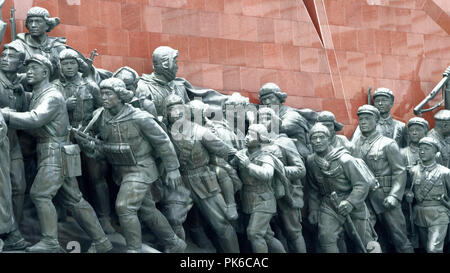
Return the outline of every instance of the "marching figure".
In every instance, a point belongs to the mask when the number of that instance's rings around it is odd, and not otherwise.
[[[449,223],[450,203],[448,198],[448,194],[450,190],[450,170],[442,165],[437,164],[435,158],[439,148],[438,144],[433,138],[425,137],[419,141],[419,153],[421,161],[418,165],[413,166],[411,170],[412,186],[412,191],[406,192],[406,198],[409,203],[413,203],[413,199],[417,202],[414,206],[414,223],[419,229],[420,240],[426,247],[427,252],[432,253],[442,253]]]
[[[307,158],[308,180],[310,186],[309,213],[309,221],[313,224],[318,223],[320,248],[323,252],[334,253],[339,253],[338,242],[341,232],[345,231],[355,244],[359,252],[367,252],[369,243],[375,244],[374,233],[369,220],[369,212],[365,200],[369,192],[370,185],[374,183],[369,170],[362,160],[355,158],[343,147],[335,147],[331,145],[330,140],[331,135],[328,129],[321,124],[315,124],[310,131],[310,140],[314,153]]]

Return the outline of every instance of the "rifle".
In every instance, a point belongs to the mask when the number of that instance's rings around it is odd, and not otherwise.
[[[409,216],[410,225],[411,233],[411,242],[414,248],[420,247],[419,246],[419,238],[417,232],[418,232],[415,227],[414,220],[413,210],[412,203],[408,202]],[[411,186],[409,191],[411,192],[413,191],[414,183],[411,183]]]
[[[449,75],[445,73],[444,72],[443,78],[433,89],[414,109],[414,114],[418,116],[422,116],[422,113],[428,112],[433,110],[441,106],[445,101],[445,93],[443,92],[444,99],[437,104],[432,107],[428,109],[423,109],[425,105],[437,95],[441,89],[445,89],[444,88],[447,83],[449,79]],[[448,104],[444,106],[448,107]]]
[[[95,145],[99,145],[101,146],[103,145],[103,141],[101,141],[101,140],[91,136],[86,133],[85,133],[80,129],[74,128],[70,126],[68,126],[69,131],[73,133],[75,135],[77,135],[82,138],[88,141],[90,141],[94,142]]]
[[[368,90],[368,105],[373,105],[372,102],[372,94],[371,93],[372,87],[369,87]]]
[[[363,253],[367,253],[367,250],[359,235],[353,222],[349,214],[346,217],[346,221],[349,226],[351,230],[351,234],[352,234],[354,239],[356,239],[356,243],[357,243],[359,248],[361,249]],[[336,208],[337,209],[339,205],[338,197],[336,192],[334,190],[331,194],[331,199],[333,203]]]
[[[10,19],[11,37],[11,41],[14,41],[16,38],[17,33],[16,28],[16,23],[15,12],[16,10],[13,5],[10,10]]]

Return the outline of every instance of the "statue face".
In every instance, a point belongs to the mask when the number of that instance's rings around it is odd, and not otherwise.
[[[76,76],[78,72],[79,67],[78,63],[76,59],[65,59],[60,61],[61,65],[61,70],[63,75],[70,78]]]
[[[366,113],[363,113],[359,115],[359,126],[362,133],[369,133],[375,130],[376,129],[377,121],[374,115]]]
[[[424,162],[428,162],[434,159],[437,151],[436,150],[434,146],[427,144],[420,144],[419,149],[419,155],[420,159]]]
[[[41,36],[47,32],[48,26],[44,18],[40,17],[28,17],[26,21],[26,26],[29,32],[32,36]]]
[[[264,105],[269,105],[267,106],[274,105],[280,105],[281,103],[278,97],[273,93],[265,95],[261,99],[261,103]]]
[[[425,137],[426,133],[426,129],[422,126],[417,124],[413,124],[408,127],[408,132],[409,140],[413,143],[417,143],[419,142],[421,138]]]
[[[100,90],[101,100],[102,98],[103,107],[106,109],[111,109],[115,107],[121,103],[121,100],[113,90],[104,88]]]
[[[21,66],[21,62],[19,53],[15,50],[14,50],[7,48],[2,52],[1,59],[1,70],[5,72],[14,72],[18,71],[20,66]]]
[[[251,148],[256,147],[259,145],[258,132],[254,130],[249,130],[245,138],[245,142],[247,147]]]
[[[34,85],[34,84],[42,82],[44,79],[48,78],[49,74],[48,70],[42,65],[38,63],[34,62],[28,63],[26,76],[28,84]]]
[[[326,127],[327,127],[327,128],[332,136],[334,136],[336,134],[334,124],[334,122],[328,121],[324,121],[322,122],[323,121],[319,122]]]
[[[389,113],[393,105],[393,100],[389,97],[381,95],[378,96],[374,98],[374,106],[379,110],[380,114]]]
[[[314,152],[319,153],[325,152],[328,148],[330,144],[329,143],[329,138],[325,133],[319,132],[313,134],[310,139],[312,147]]]
[[[168,107],[167,111],[168,115],[168,119],[169,123],[173,124],[174,123],[178,120],[183,118],[185,109],[185,106],[180,104],[176,104]]]

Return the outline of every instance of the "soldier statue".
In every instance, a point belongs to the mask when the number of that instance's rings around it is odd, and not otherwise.
[[[84,129],[92,118],[94,110],[101,106],[99,85],[81,76],[82,68],[87,66],[76,51],[71,49],[63,49],[59,55],[60,78],[52,82],[55,86],[63,95],[65,99],[69,117],[70,127]],[[88,185],[93,185],[95,199],[94,206],[99,217],[100,222],[104,231],[108,234],[114,233],[115,229],[111,226],[110,213],[111,215],[109,191],[106,179],[107,166],[105,161],[91,159],[82,152],[81,156],[84,178],[81,185],[86,188],[90,189]]]
[[[368,196],[370,185],[375,182],[370,180],[371,176],[368,168],[362,160],[353,157],[343,146],[335,147],[331,144],[331,134],[325,126],[319,123],[311,128],[309,135],[314,154],[310,155],[307,160],[308,176],[307,180],[310,186],[309,213],[308,219],[313,224],[318,224],[318,238],[321,251],[329,253],[339,253],[338,242],[341,233],[345,232],[359,248],[358,252],[366,252],[369,244],[375,240],[375,235],[369,219],[369,212],[364,200]]]
[[[166,46],[160,46],[154,50],[152,57],[154,71],[151,75],[143,74],[138,83],[136,91],[136,97],[140,99],[145,99],[153,101],[155,107],[157,112],[158,116],[162,115],[164,108],[164,100],[171,94],[175,94],[181,97],[184,103],[190,102],[186,89],[194,89],[186,79],[175,77],[178,70],[178,51]]]
[[[266,107],[258,109],[258,123],[264,125],[271,136],[272,147],[276,148],[272,153],[283,163],[286,175],[290,182],[288,187],[285,190],[285,196],[277,200],[277,206],[278,212],[275,218],[278,225],[281,229],[286,239],[289,251],[296,253],[306,253],[306,247],[302,232],[302,227],[301,223],[302,219],[301,209],[303,206],[303,186],[301,180],[306,174],[306,170],[302,158],[298,152],[292,139],[288,138],[286,134],[277,134],[276,132],[283,123],[273,109]],[[291,198],[287,198],[289,194]]]
[[[450,110],[445,109],[440,111],[434,115],[435,125],[433,129],[428,132],[427,136],[433,138],[437,142],[439,146],[439,150],[438,163],[446,167],[450,167],[450,138],[449,140],[450,132]]]
[[[420,239],[423,245],[426,245],[426,251],[429,253],[442,253],[449,223],[450,203],[448,200],[450,188],[450,171],[448,168],[436,163],[436,154],[439,149],[439,145],[436,140],[430,137],[424,137],[419,142],[419,149],[420,163],[411,167],[412,191],[406,192],[405,197],[410,204],[415,200],[414,210],[414,224],[418,227]]]
[[[317,122],[319,122],[326,127],[327,127],[331,135],[331,145],[336,148],[340,147],[344,147],[346,149],[351,152],[351,144],[349,140],[343,135],[337,135],[337,132],[341,131],[343,129],[344,125],[336,120],[336,119],[333,113],[328,111],[323,111],[319,113],[317,118]]]
[[[253,124],[249,126],[248,133],[245,140],[247,145],[247,149],[241,150],[237,154],[239,172],[242,179],[243,185],[241,195],[243,212],[247,215],[248,220],[247,233],[247,237],[250,242],[254,253],[260,253],[277,252],[281,253],[286,251],[280,241],[274,237],[274,234],[270,226],[270,221],[277,211],[277,206],[274,185],[274,180],[281,174],[286,180],[282,163],[271,153],[266,149],[270,143],[269,135],[265,126],[261,124]]]
[[[18,71],[22,68],[25,58],[25,54],[12,48],[8,44],[4,46],[1,58],[0,75],[0,108],[7,107],[18,112],[22,112],[27,110],[27,105],[32,93],[25,92],[26,82],[25,75],[21,74],[19,76]],[[21,222],[26,187],[25,172],[22,152],[16,130],[10,128],[8,131],[9,147],[10,149],[9,154],[11,162],[10,166],[12,190],[12,197],[14,216],[17,224]]]
[[[309,130],[309,124],[307,119],[299,112],[301,111],[282,104],[286,101],[287,94],[281,91],[280,87],[274,83],[266,83],[261,88],[259,92],[259,99],[262,104],[276,109],[274,109],[278,114],[282,122],[281,132],[287,134],[288,136],[296,141],[296,145],[300,154],[305,159],[310,153],[308,146],[308,139],[307,135]],[[315,121],[317,114],[311,110],[307,109],[302,109],[303,113]]]
[[[353,155],[364,160],[369,168],[375,176],[378,184],[369,193],[369,200],[368,205],[371,210],[372,222],[375,225],[376,220],[375,215],[378,219],[380,224],[385,228],[380,231],[386,231],[397,252],[402,252],[413,253],[414,251],[410,242],[407,237],[405,217],[401,210],[400,203],[403,197],[406,183],[406,172],[404,163],[397,144],[393,139],[381,135],[377,128],[377,123],[380,118],[380,113],[378,109],[370,105],[364,105],[359,107],[357,113],[359,120],[359,127],[361,131],[361,136],[354,142],[353,151]]]
[[[373,96],[374,106],[379,110],[380,114],[380,118],[378,121],[377,129],[381,135],[395,140],[400,149],[407,145],[407,136],[406,125],[402,122],[392,118],[390,113],[394,103],[394,93],[387,88],[379,88],[375,90]],[[360,137],[361,133],[360,129],[358,126],[352,137],[352,142],[354,142]]]
[[[411,170],[414,166],[420,164],[419,149],[419,141],[424,137],[425,137],[429,129],[429,124],[425,119],[418,117],[412,117],[408,122],[407,130],[408,134],[409,143],[407,147],[401,149],[400,151],[404,160],[407,172],[407,179],[405,189],[410,190],[412,185]],[[406,198],[404,198],[401,203],[403,213],[404,213],[407,226],[408,238],[409,236],[410,240],[415,248],[418,246],[418,242],[414,226],[412,219],[412,206],[406,200]]]
[[[167,220],[156,207],[150,191],[150,184],[158,180],[159,174],[153,155],[155,151],[162,159],[167,175],[166,183],[172,187],[181,182],[178,159],[168,136],[149,113],[133,107],[125,102],[130,100],[132,91],[126,90],[125,84],[121,79],[111,78],[101,82],[100,89],[103,106],[94,112],[94,119],[90,122],[93,126],[87,129],[100,137],[101,142],[97,146],[95,141],[77,131],[76,136],[84,149],[89,156],[98,159],[106,159],[113,167],[113,178],[120,187],[116,200],[116,209],[119,220],[127,245],[127,253],[141,253],[142,245],[141,225],[138,216],[138,210],[141,219],[149,228],[165,245],[165,252],[183,252],[186,246],[185,242],[176,236]]]
[[[61,51],[66,48],[66,38],[51,37],[46,34],[61,23],[59,17],[51,18],[49,12],[45,8],[39,7],[33,7],[28,11],[25,23],[28,33],[21,33],[17,34],[17,39],[11,42],[10,46],[16,49],[17,51],[25,53],[25,59],[28,60],[35,54],[39,54],[43,55],[50,60],[53,66],[53,70],[51,71],[50,80],[58,79],[58,58]]]
[[[37,140],[38,171],[30,191],[31,198],[36,208],[43,238],[36,244],[25,250],[29,252],[60,252],[60,246],[58,239],[56,209],[51,201],[58,192],[64,206],[71,211],[78,223],[94,242],[88,252],[106,252],[112,249],[111,243],[103,231],[94,210],[83,198],[75,178],[69,175],[73,171],[63,164],[63,152],[65,160],[70,155],[76,155],[76,149],[70,149],[69,132],[68,128],[69,122],[65,100],[61,93],[49,82],[50,74],[53,70],[51,62],[44,55],[35,55],[24,62],[27,67],[27,82],[33,86],[33,95],[27,112],[14,112],[10,110],[2,109],[2,112],[9,127],[21,130],[30,130]]]
[[[222,250],[227,253],[239,253],[239,247],[236,233],[234,228],[228,218],[226,211],[227,205],[221,193],[221,189],[217,180],[216,173],[209,168],[210,154],[213,154],[225,158],[228,162],[237,151],[228,145],[206,128],[191,121],[191,109],[183,103],[183,99],[177,95],[171,94],[165,100],[165,115],[168,122],[168,128],[169,134],[177,152],[180,163],[180,169],[185,187],[190,191],[190,195],[194,204],[215,232]]]

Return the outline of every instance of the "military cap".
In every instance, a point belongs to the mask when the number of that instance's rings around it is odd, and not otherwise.
[[[362,113],[370,114],[374,115],[378,120],[380,116],[379,110],[373,106],[371,105],[367,105],[367,104],[358,108],[357,115],[364,114]]]
[[[427,144],[435,147],[438,152],[440,148],[439,145],[435,139],[431,137],[424,137],[419,141],[419,145],[423,144]]]
[[[323,111],[319,113],[317,118],[317,122],[332,122],[334,123],[335,131],[340,131],[343,129],[344,125],[336,120],[335,115],[331,112],[327,111]]]
[[[318,123],[317,123],[310,129],[309,134],[310,139],[314,134],[319,133],[323,133],[329,137],[330,135],[330,133],[327,127],[322,124]]]
[[[408,127],[410,127],[412,125],[419,125],[423,126],[426,130],[427,132],[429,129],[429,124],[425,119],[418,117],[412,117],[408,122]]]
[[[35,62],[40,64],[44,66],[48,69],[51,74],[53,70],[53,66],[49,59],[44,56],[39,54],[35,54],[29,59],[25,60],[24,65],[26,66],[30,63]]]
[[[171,106],[174,105],[179,104],[183,105],[184,103],[183,99],[179,96],[174,94],[170,94],[164,101],[166,109]]]
[[[390,89],[381,87],[376,89],[373,94],[373,98],[375,99],[375,97],[380,96],[386,96],[394,100],[394,94]]]
[[[277,84],[270,82],[265,84],[261,87],[261,88],[259,92],[259,98],[261,101],[261,98],[269,94],[274,94],[279,98],[281,102],[285,102],[287,97],[287,94],[281,91],[281,89]]]
[[[437,120],[447,121],[450,120],[450,110],[445,109],[440,111],[434,115],[434,119]]]

